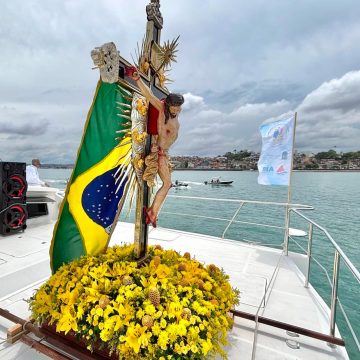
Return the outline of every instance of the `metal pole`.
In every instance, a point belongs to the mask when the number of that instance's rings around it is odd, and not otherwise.
[[[245,204],[242,202],[239,207],[236,211],[231,220],[229,220],[229,222],[222,235],[222,239],[224,239],[225,235],[225,234],[232,223],[243,206]]]
[[[308,259],[307,268],[306,278],[305,283],[305,287],[308,288],[310,275],[310,271],[312,252],[312,241],[313,229],[313,225],[311,222],[309,225],[309,231],[307,255]]]
[[[284,244],[284,252],[285,256],[288,256],[289,237],[289,225],[290,221],[289,206],[289,202],[286,206],[285,221],[285,227]]]
[[[65,355],[43,344],[27,335],[22,335],[21,340],[23,342],[31,348],[32,348],[41,353],[54,360],[71,360],[74,358]]]
[[[29,321],[23,319],[5,309],[0,308],[0,316],[1,316],[17,324],[21,324],[23,326],[23,330],[26,330],[31,332],[41,339],[46,341],[48,343],[80,360],[89,360],[100,359],[104,358],[96,354],[92,354],[84,348],[77,348],[72,345],[68,342],[65,342],[63,337],[62,339],[60,335],[53,337],[56,333],[52,333],[36,326]]]
[[[286,208],[285,221],[285,225],[284,246],[284,252],[286,256],[288,255],[289,237],[290,212],[289,210],[291,201],[292,180],[293,166],[294,151],[295,145],[295,135],[297,120],[297,112],[295,112],[294,118],[293,137],[292,145],[291,160],[290,172],[289,176],[288,195]]]
[[[234,309],[231,309],[230,312],[235,316],[250,320],[256,322],[256,326],[259,324],[263,324],[288,331],[316,339],[340,346],[345,346],[345,343],[343,339],[335,337],[311,330],[294,325],[282,322],[268,318],[249,313]]]
[[[333,273],[332,290],[331,301],[330,328],[330,335],[333,336],[335,335],[336,312],[337,299],[338,285],[339,269],[340,259],[340,255],[338,251],[335,251],[334,262]]]

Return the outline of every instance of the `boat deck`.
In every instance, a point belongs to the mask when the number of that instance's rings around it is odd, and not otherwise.
[[[296,265],[292,255],[286,256],[279,250],[203,235],[160,228],[150,230],[149,237],[150,244],[159,244],[166,249],[173,249],[183,252],[188,251],[199,260],[208,264],[213,263],[223,268],[230,276],[231,284],[241,290],[241,304],[236,309],[255,314],[261,306],[258,315],[327,334],[329,330],[329,310],[312,287],[304,288],[304,276]],[[25,233],[6,237],[0,237],[0,307],[6,309],[20,317],[26,318],[29,314],[25,300],[29,298],[33,292],[50,274],[49,257],[48,252],[54,224],[48,224],[33,228],[29,227]],[[265,325],[259,324],[257,335],[255,359],[348,359],[345,349],[341,347],[332,348],[322,341],[303,336],[293,337],[287,334],[286,331]],[[253,352],[255,322],[235,317],[235,325],[229,335],[232,346],[227,349],[229,359],[251,359]],[[11,345],[5,341],[7,329],[14,324],[0,316],[0,359],[46,359],[48,358],[20,342]],[[134,230],[133,224],[119,223],[112,238],[111,245],[132,242]],[[296,347],[292,348],[286,344],[287,339]],[[263,299],[265,292],[265,306]],[[300,261],[298,255],[296,261]]]

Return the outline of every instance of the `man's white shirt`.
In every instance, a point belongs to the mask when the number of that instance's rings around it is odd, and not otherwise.
[[[29,165],[27,166],[26,167],[26,178],[28,185],[34,185],[41,186],[45,186],[45,182],[44,182],[41,180],[40,180],[37,167],[33,165]]]

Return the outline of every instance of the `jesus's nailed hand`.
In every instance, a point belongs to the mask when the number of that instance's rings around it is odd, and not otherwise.
[[[125,65],[125,75],[136,81],[140,79],[140,76],[138,70],[135,66],[129,66]]]

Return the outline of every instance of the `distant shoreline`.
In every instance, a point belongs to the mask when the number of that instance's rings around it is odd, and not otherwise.
[[[231,171],[252,172],[257,172],[257,170],[248,170],[234,169],[222,169],[206,168],[208,169],[200,168],[175,168],[174,171]],[[296,169],[292,171],[295,172],[360,172],[360,169],[318,169],[320,170],[314,169]],[[67,167],[61,167],[59,166],[49,167],[45,165],[40,168],[45,169],[64,169],[73,170],[73,168]]]
[[[327,169],[313,170],[299,170],[297,169],[292,171],[297,172],[360,172],[360,169],[347,169],[341,170],[337,169],[331,170],[333,169],[325,170]]]
[[[173,170],[176,171],[232,171],[251,172],[257,172],[257,170],[251,170],[231,169],[215,169],[209,168],[209,169],[189,168],[177,168]],[[295,172],[360,172],[360,169],[348,169],[344,170],[334,169],[327,169],[329,170],[323,169],[317,170],[315,169],[304,170],[296,169],[292,171]]]

